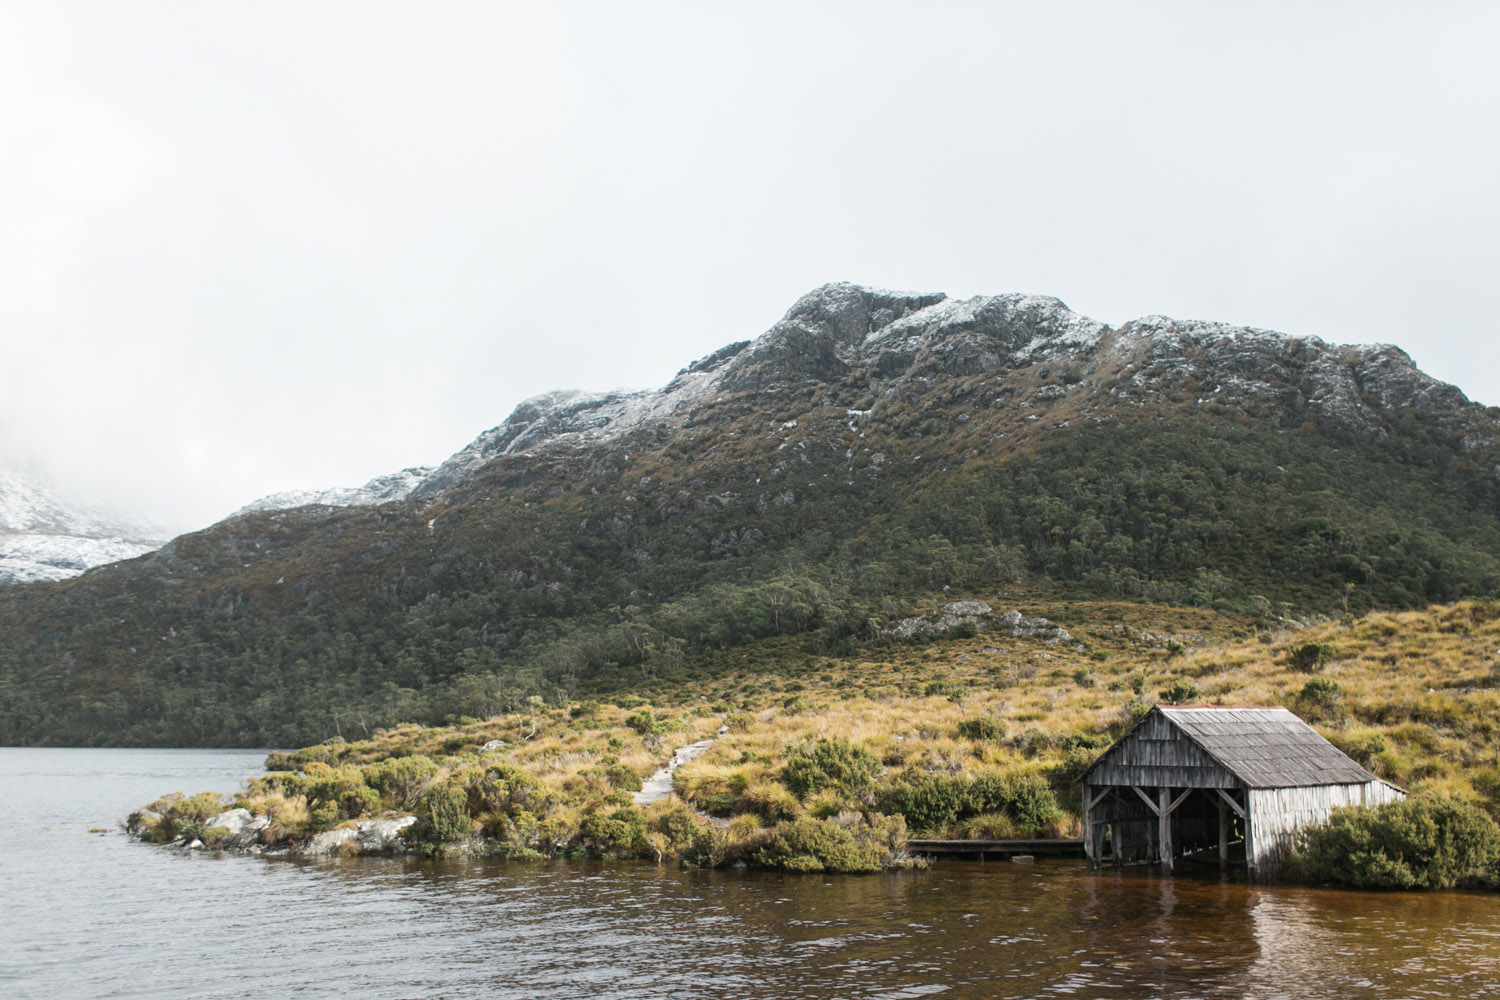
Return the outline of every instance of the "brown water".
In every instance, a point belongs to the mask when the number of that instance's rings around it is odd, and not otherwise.
[[[744,871],[694,872],[643,864],[442,862],[367,859],[316,863],[178,854],[88,832],[162,790],[225,787],[255,767],[260,754],[205,751],[0,750],[0,797],[13,811],[0,830],[0,995],[26,997],[147,996],[291,996],[568,998],[1235,997],[1500,998],[1500,896],[1462,893],[1370,894],[1160,878],[1139,870],[1092,872],[1078,863],[941,863],[926,871],[863,877],[788,876]]]

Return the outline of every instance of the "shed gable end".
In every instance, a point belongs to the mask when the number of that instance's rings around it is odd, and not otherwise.
[[[1153,712],[1102,756],[1085,775],[1084,782],[1096,786],[1113,785],[1147,787],[1237,788],[1243,785],[1233,774],[1195,743],[1191,737],[1159,712]]]

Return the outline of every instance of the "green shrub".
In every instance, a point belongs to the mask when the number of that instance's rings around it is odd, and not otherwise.
[[[1005,734],[1004,724],[999,720],[990,716],[980,716],[962,720],[957,724],[958,737],[975,741],[992,741],[1002,739]]]
[[[556,798],[539,778],[515,765],[504,763],[492,763],[483,769],[473,768],[455,776],[465,790],[468,813],[483,819],[488,827],[498,818],[507,817],[513,820],[524,814],[531,817],[544,816],[556,806]]]
[[[979,636],[980,628],[977,622],[971,621],[960,621],[950,626],[946,631],[947,637],[955,639],[971,639]]]
[[[1042,728],[1031,726],[1021,733],[1013,742],[1017,748],[1028,758],[1033,758],[1049,752],[1057,744],[1058,740],[1054,734]]]
[[[1356,757],[1361,763],[1365,763],[1387,752],[1389,748],[1383,736],[1378,733],[1370,733],[1357,743],[1351,755]]]
[[[962,696],[963,692],[962,686],[955,682],[949,681],[934,681],[926,684],[923,690],[924,697],[944,697],[955,699]]]
[[[658,724],[651,710],[647,708],[627,716],[625,720],[625,725],[643,736],[652,734]]]
[[[1099,751],[1078,746],[1064,749],[1061,759],[1048,770],[1047,775],[1050,785],[1061,794],[1068,795],[1081,779],[1084,773],[1099,757]]]
[[[1009,811],[1020,827],[1038,835],[1062,813],[1051,787],[1040,775],[1032,774],[1012,775],[1009,792],[1010,796]]]
[[[847,873],[877,871],[881,867],[879,855],[872,847],[861,846],[850,831],[832,821],[803,818],[776,825],[773,829],[770,841],[755,854],[755,861],[762,866],[794,872],[816,872],[827,871]]]
[[[273,752],[268,755],[265,766],[268,771],[277,771],[292,772],[304,770],[308,764],[317,763],[332,765],[344,757],[351,747],[343,739],[337,737],[316,745],[302,748],[289,753]]]
[[[748,730],[754,725],[755,717],[748,712],[736,711],[727,714],[724,718],[724,724],[730,732],[743,732]]]
[[[468,807],[468,796],[464,788],[454,784],[444,783],[430,788],[422,799],[422,816],[423,830],[418,834],[419,838],[435,844],[443,844],[468,838],[474,830]]]
[[[823,737],[813,741],[807,741],[788,748],[787,760],[780,773],[781,783],[799,799],[825,789],[834,789],[850,796],[857,796],[869,790],[881,766],[874,754],[840,737]]]
[[[1015,827],[1027,835],[1035,836],[1044,831],[1062,812],[1051,786],[1041,775],[1033,773],[1005,773],[990,771],[977,775],[970,786],[966,810],[969,815],[1002,814],[1013,820]]]
[[[1200,696],[1201,692],[1195,685],[1183,680],[1178,680],[1169,687],[1159,691],[1159,697],[1165,704],[1176,705],[1189,704],[1196,701]]]
[[[622,791],[635,792],[642,791],[643,781],[640,775],[630,767],[618,762],[606,764],[603,770],[603,775],[606,781],[613,787]]]
[[[324,800],[309,804],[307,812],[308,818],[308,828],[315,831],[328,829],[337,824],[340,820],[339,810],[336,802]]]
[[[365,783],[365,770],[355,766],[332,767],[317,762],[306,765],[300,791],[308,798],[311,816],[319,827],[331,826],[343,819],[353,819],[379,811],[382,805],[379,793]],[[333,811],[330,819],[329,806]]]
[[[142,825],[142,837],[150,842],[169,843],[180,839],[185,840],[201,839],[206,822],[226,809],[219,795],[206,791],[187,798],[178,792],[165,796],[150,804],[149,809],[161,815],[160,820]]]
[[[365,783],[380,793],[393,810],[410,810],[420,802],[428,784],[438,773],[438,766],[430,759],[419,755],[411,757],[389,757],[365,768]]]
[[[640,853],[647,830],[646,816],[640,810],[632,806],[627,806],[606,814],[596,811],[587,813],[582,819],[579,826],[579,837],[584,847],[590,854],[604,858],[632,857]]]
[[[711,827],[701,829],[681,855],[682,862],[686,867],[703,868],[718,868],[744,859],[732,855],[730,841],[726,834]]]
[[[1308,642],[1293,648],[1289,655],[1289,663],[1294,669],[1304,672],[1314,672],[1331,660],[1334,654],[1333,645],[1326,643]]]
[[[1301,698],[1325,707],[1334,705],[1342,695],[1342,688],[1338,683],[1327,678],[1319,677],[1310,680],[1304,685],[1300,693]]]
[[[736,864],[755,863],[755,854],[772,839],[772,831],[761,827],[753,816],[739,816],[723,831],[710,827],[701,827],[682,856],[683,863],[691,867],[716,868]]]
[[[1500,857],[1500,827],[1477,806],[1449,797],[1418,797],[1372,808],[1352,807],[1335,810],[1327,825],[1307,828],[1300,833],[1292,869],[1305,880],[1379,889],[1450,888],[1465,882],[1494,880]]]
[[[657,718],[649,706],[627,716],[624,723],[648,741],[679,730],[684,727],[679,720],[668,718]]]
[[[1108,747],[1112,741],[1108,733],[1074,733],[1065,738],[1062,745],[1065,752],[1070,752],[1075,750],[1098,751]]]
[[[877,803],[882,812],[900,814],[915,829],[932,832],[940,830],[951,824],[962,814],[971,810],[971,790],[969,781],[963,775],[939,775],[915,769],[909,769],[892,782],[882,786],[877,794]]]
[[[648,828],[650,832],[661,834],[669,846],[677,853],[689,848],[701,834],[702,830],[697,818],[691,809],[679,802],[670,802],[648,817]]]

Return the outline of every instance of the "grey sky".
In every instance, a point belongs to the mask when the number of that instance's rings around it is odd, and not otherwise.
[[[1500,209],[1500,6],[1492,4],[914,3],[71,3],[10,1],[0,11],[0,456],[43,465],[62,485],[139,509],[179,529],[203,525],[265,492],[356,483],[402,466],[437,462],[504,417],[519,399],[553,388],[656,387],[697,356],[765,330],[802,292],[832,279],[954,294],[1042,292],[1110,324],[1151,313],[1243,323],[1343,342],[1391,341],[1481,402],[1500,403],[1500,352],[1492,322]]]

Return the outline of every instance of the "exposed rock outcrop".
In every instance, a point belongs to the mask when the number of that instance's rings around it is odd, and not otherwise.
[[[405,846],[401,836],[402,832],[416,821],[414,815],[393,819],[359,820],[355,824],[321,832],[312,837],[296,854],[313,857],[341,854],[376,854],[398,852]]]
[[[407,848],[401,834],[417,820],[415,816],[359,820],[351,824],[320,832],[300,845],[294,840],[267,841],[265,832],[272,824],[268,815],[252,815],[246,808],[233,808],[220,813],[205,822],[200,837],[168,845],[187,850],[224,850],[258,854],[267,853],[309,857],[400,853]],[[150,810],[141,810],[134,814],[134,821],[127,826],[127,833],[141,838],[152,823],[161,819],[161,815]]]
[[[1001,628],[1009,630],[1009,634],[1016,637],[1040,637],[1049,644],[1058,644],[1072,640],[1072,636],[1067,630],[1043,617],[1024,617],[1021,612],[1013,610],[999,617],[996,624]]]
[[[991,611],[990,605],[977,601],[949,602],[939,613],[910,617],[885,630],[883,634],[890,638],[908,639],[920,636],[946,635],[965,628],[971,628],[977,632],[985,627],[985,616]]]

